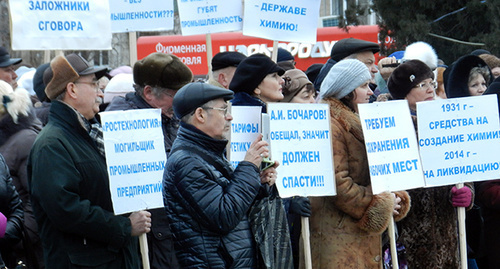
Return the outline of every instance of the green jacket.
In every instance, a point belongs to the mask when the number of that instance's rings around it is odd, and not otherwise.
[[[137,238],[131,237],[131,224],[127,217],[114,215],[112,206],[105,158],[100,155],[95,144],[85,129],[79,124],[78,115],[67,105],[58,101],[54,101],[51,106],[48,123],[38,136],[31,151],[28,164],[28,171],[33,209],[38,225],[43,246],[46,268],[140,268],[140,262],[137,246]]]

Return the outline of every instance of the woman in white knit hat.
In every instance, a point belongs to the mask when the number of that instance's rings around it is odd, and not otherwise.
[[[310,197],[312,212],[310,225],[313,268],[382,268],[382,255],[381,236],[383,231],[387,228],[392,215],[397,221],[407,215],[410,205],[409,195],[404,191],[393,193],[372,194],[370,181],[369,170],[361,124],[357,112],[359,103],[368,103],[369,97],[373,94],[368,85],[371,75],[366,65],[357,60],[347,59],[339,62],[333,66],[323,81],[320,90],[321,102],[329,104],[330,108],[332,147],[333,147],[337,196],[315,197]]]

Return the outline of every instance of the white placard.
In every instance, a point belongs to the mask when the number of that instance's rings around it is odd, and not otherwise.
[[[95,0],[79,1],[68,0],[66,1],[42,1],[20,0],[10,0],[9,2],[12,25],[11,37],[13,50],[110,50],[112,37],[111,32],[111,25],[109,7],[108,1]]]
[[[189,0],[177,0],[178,5],[181,28],[182,35],[191,35],[212,33],[233,31],[237,31],[241,30],[243,21],[242,16],[242,1],[212,0],[197,1]]]
[[[372,190],[375,195],[386,191],[395,191],[406,190],[425,186],[423,174],[413,122],[410,113],[407,100],[399,100],[388,102],[379,102],[368,104],[362,104],[358,105],[359,112],[366,148],[369,166]]]
[[[111,16],[111,32],[116,33],[138,31],[163,31],[172,30],[174,27],[174,11],[173,0],[162,1],[148,0],[109,0],[109,5]]]
[[[307,43],[311,44],[316,43],[317,38],[316,33],[319,14],[320,0],[310,0],[306,1],[296,0],[245,0],[243,31],[244,35],[259,37],[272,40]]]
[[[230,153],[230,162],[235,169],[241,160],[243,160],[251,144],[261,132],[261,106],[231,106],[231,114],[233,118],[231,122],[231,130]]]
[[[158,208],[163,207],[162,188],[163,173],[166,162],[166,158],[162,128],[161,109],[138,109],[136,110],[100,112],[104,138],[108,172],[110,181],[110,190],[115,214],[121,214],[140,210]]]
[[[302,196],[331,196],[336,194],[333,160],[330,131],[329,108],[327,104],[270,103],[267,107],[270,120],[270,136],[272,159],[281,162],[277,170],[278,176],[276,183],[281,197]]]
[[[438,186],[492,179],[498,179],[500,175],[500,127],[496,94],[472,97],[445,99],[417,103],[419,144],[423,168],[427,186]]]

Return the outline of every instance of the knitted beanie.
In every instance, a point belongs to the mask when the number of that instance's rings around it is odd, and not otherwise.
[[[320,93],[320,97],[323,99],[329,97],[340,99],[346,96],[357,88],[371,79],[371,75],[367,66],[360,61],[355,59],[347,59],[340,61],[332,67],[321,84]]]

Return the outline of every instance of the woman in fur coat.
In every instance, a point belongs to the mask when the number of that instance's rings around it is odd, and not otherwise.
[[[373,93],[368,85],[371,78],[369,70],[361,61],[351,59],[341,61],[334,65],[327,75],[321,86],[321,102],[329,104],[330,108],[332,145],[334,154],[335,175],[337,195],[325,197],[310,197],[312,212],[310,220],[311,247],[313,267],[318,269],[331,268],[382,268],[382,233],[387,228],[392,217],[397,221],[405,217],[410,207],[410,198],[405,191],[391,193],[387,192],[376,195],[372,194],[367,157],[361,124],[357,111],[357,105],[361,103],[368,103],[370,97]]]
[[[472,184],[465,184],[465,187],[458,189],[453,186],[447,186],[415,189],[408,191],[412,198],[412,209],[404,220],[399,223],[399,241],[405,246],[407,259],[409,268],[460,268],[457,216],[455,207],[463,207],[470,208],[473,204],[474,189]],[[407,99],[414,123],[416,129],[416,102],[434,100],[435,95],[434,91],[437,87],[437,83],[433,81],[434,75],[430,68],[420,60],[410,60],[398,66],[391,75],[388,82],[388,88],[393,98],[397,100]],[[448,90],[447,96],[450,97]]]
[[[29,268],[43,268],[42,250],[37,228],[31,205],[27,179],[27,161],[29,153],[37,135],[41,131],[42,125],[37,118],[33,110],[29,93],[24,89],[18,87],[15,91],[6,83],[0,80],[0,100],[4,101],[0,109],[0,152],[4,157],[12,178],[12,181],[22,201],[24,213],[25,244],[24,253],[26,255],[25,260],[28,264]]]

